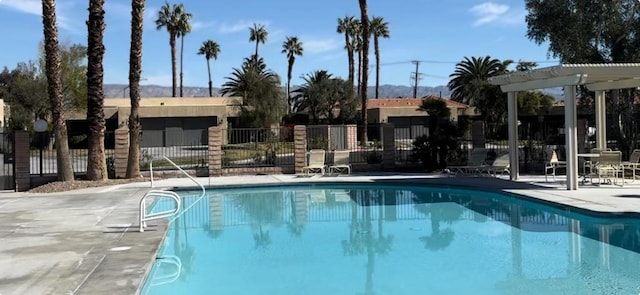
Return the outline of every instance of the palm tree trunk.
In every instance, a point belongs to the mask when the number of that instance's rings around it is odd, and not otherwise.
[[[64,113],[64,104],[62,94],[60,56],[58,41],[58,33],[56,19],[55,0],[42,0],[43,18],[43,25],[45,44],[46,70],[48,93],[51,106],[54,136],[57,160],[57,175],[59,181],[70,181],[74,179],[74,174],[72,169],[68,143],[66,123]]]
[[[289,58],[288,65],[288,74],[287,79],[288,77],[287,86],[287,99],[289,106],[288,108],[290,113],[292,109],[291,103],[290,88],[291,84],[292,74],[293,67],[295,60],[294,58]]]
[[[256,40],[255,51],[255,55],[256,61],[258,60],[258,56],[259,42],[260,41]]]
[[[368,11],[367,4],[367,0],[359,0],[359,4],[361,12],[362,34],[362,89],[360,95],[361,95],[362,107],[363,133],[362,131],[362,144],[366,145],[368,140],[367,133],[367,88],[368,80],[369,48],[369,40],[370,34]]]
[[[379,44],[379,40],[377,36],[378,35],[374,36],[374,46],[376,62],[376,76],[375,95],[375,99],[380,98],[379,93],[379,86],[380,66],[380,59]]]
[[[210,61],[211,60],[207,59],[208,78],[209,93],[210,97],[213,97],[213,89],[211,75],[210,65]]]
[[[129,154],[126,172],[126,178],[136,178],[140,177],[140,150],[141,128],[139,112],[140,94],[140,89],[139,84],[141,75],[142,63],[142,36],[143,30],[144,8],[145,0],[132,0],[131,44],[130,51],[130,63],[129,76],[130,98],[131,109],[128,122],[129,132]],[[175,96],[175,83],[174,85],[174,98]]]
[[[103,180],[107,178],[104,140],[105,134],[105,122],[103,106],[104,102],[103,77],[104,73],[103,66],[103,60],[105,49],[103,42],[103,36],[105,28],[104,15],[104,0],[91,0],[89,4],[88,35],[88,46],[87,51],[88,55],[87,72],[88,100],[87,98],[87,119],[89,127],[88,142],[87,177],[90,180]]]
[[[362,70],[362,51],[360,50],[359,49],[357,53],[358,59],[357,79],[357,96],[360,96],[361,92]]]
[[[350,43],[349,35],[346,31],[345,34],[345,43],[347,48],[348,62],[348,80],[350,84],[352,89],[353,89],[355,85],[354,82],[354,61],[353,52],[350,48],[349,42]]]
[[[171,52],[172,74],[172,97],[176,97],[177,95],[177,78],[176,59],[177,61],[176,52],[176,34],[174,33],[170,33],[170,42]]]
[[[184,34],[181,35],[181,39],[180,66],[180,97],[183,97],[183,64],[184,46]]]

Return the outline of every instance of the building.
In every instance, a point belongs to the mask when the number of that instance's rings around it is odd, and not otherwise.
[[[368,112],[368,124],[389,123],[400,126],[423,125],[428,125],[428,114],[418,109],[424,99],[429,98],[433,98],[445,101],[448,107],[451,111],[451,115],[450,120],[457,121],[459,116],[473,116],[477,115],[474,108],[468,105],[456,102],[449,99],[432,96],[428,96],[420,99],[408,98],[386,99],[370,99],[367,106]]]
[[[241,97],[203,97],[199,98],[173,97],[159,97],[155,98],[141,98],[139,112],[142,126],[142,147],[178,146],[189,145],[207,145],[207,129],[212,126],[236,124],[242,101]],[[106,144],[108,149],[110,141],[108,137],[116,129],[120,127],[126,127],[130,113],[130,98],[107,98],[104,102],[104,109],[107,135]],[[76,135],[82,136],[87,134],[88,126],[85,113],[78,113],[67,114],[70,138]]]

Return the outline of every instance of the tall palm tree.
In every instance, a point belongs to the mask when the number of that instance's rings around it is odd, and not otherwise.
[[[208,40],[203,42],[198,52],[198,55],[204,55],[207,63],[208,76],[209,80],[208,87],[209,85],[209,93],[210,97],[213,97],[213,87],[211,75],[210,64],[210,59],[218,60],[217,59],[220,52],[220,48],[219,44],[211,40]]]
[[[179,21],[179,28],[178,35],[181,40],[180,63],[180,97],[183,97],[183,68],[184,46],[184,41],[185,35],[191,32],[191,28],[190,19],[192,18],[192,14],[184,12],[186,13],[181,14]]]
[[[362,64],[363,60],[362,49],[362,26],[360,20],[355,20],[349,30],[351,37],[352,46],[351,47],[354,53],[352,54],[357,54],[357,74],[355,75],[357,79],[356,86],[356,92],[358,96],[360,95],[362,78]]]
[[[360,92],[362,105],[362,119],[363,123],[362,144],[366,145],[368,140],[367,135],[367,104],[368,96],[367,98],[368,82],[369,56],[369,48],[370,28],[367,3],[367,0],[358,0],[360,8],[361,14],[361,24],[362,30],[361,34],[362,38],[362,79],[361,86],[362,88]]]
[[[255,55],[257,59],[259,57],[258,53],[259,45],[260,43],[265,44],[267,40],[268,36],[268,33],[264,25],[254,23],[253,25],[254,26],[250,28],[250,42],[254,42],[256,43],[255,48]]]
[[[379,98],[379,87],[380,65],[380,59],[379,38],[390,38],[390,33],[389,29],[388,24],[382,17],[373,17],[371,23],[370,27],[371,33],[373,37],[376,62],[376,73],[375,96],[377,98]]]
[[[463,61],[457,64],[454,73],[449,76],[453,79],[447,85],[451,91],[451,99],[455,101],[471,105],[475,105],[481,97],[482,88],[488,84],[487,80],[491,77],[499,74],[504,71],[505,65],[499,60],[487,56],[483,57],[473,57],[470,59],[466,56]]]
[[[88,142],[87,177],[90,180],[103,180],[107,178],[107,173],[104,141],[105,133],[105,120],[103,107],[104,103],[103,78],[104,73],[103,66],[103,60],[105,49],[103,42],[103,38],[105,27],[104,14],[104,0],[91,0],[89,3],[89,15],[87,23],[88,31],[88,40],[87,85],[88,89],[87,108],[87,119],[89,127]]]
[[[158,17],[155,22],[157,31],[158,30],[165,28],[169,34],[169,42],[171,49],[172,77],[172,96],[176,97],[177,95],[176,54],[176,38],[181,36],[181,33],[184,28],[185,19],[189,20],[192,15],[186,12],[182,4],[176,4],[170,5],[167,1],[160,9],[158,13]]]
[[[67,131],[66,123],[64,113],[64,106],[62,93],[61,72],[61,65],[58,38],[58,32],[56,18],[55,0],[42,0],[43,27],[45,43],[45,56],[46,64],[45,69],[47,80],[47,86],[49,98],[51,106],[57,161],[57,172],[58,180],[63,181],[72,181],[74,178],[69,151]]]
[[[130,105],[131,105],[130,114],[128,121],[129,135],[129,153],[126,174],[126,178],[136,178],[140,177],[140,153],[141,127],[139,111],[140,97],[140,81],[142,69],[142,39],[144,19],[144,12],[145,0],[132,0],[132,6],[131,37],[129,71]]]
[[[284,42],[282,46],[282,53],[287,55],[288,61],[287,84],[287,97],[289,105],[289,110],[291,110],[292,104],[290,93],[291,93],[290,89],[291,85],[292,74],[293,68],[295,61],[296,56],[303,56],[303,43],[295,36],[288,36]]]
[[[354,72],[354,45],[351,39],[352,33],[352,29],[356,20],[353,16],[347,16],[338,19],[338,24],[336,30],[337,33],[344,34],[345,40],[345,48],[347,52],[348,60],[348,80],[350,84],[354,87]]]

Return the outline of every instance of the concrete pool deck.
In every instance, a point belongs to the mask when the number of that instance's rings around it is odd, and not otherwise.
[[[50,194],[10,193],[0,193],[0,295],[12,294],[136,294],[151,265],[166,232],[167,222],[162,221],[151,223],[150,229],[142,233],[136,231],[139,200],[150,187],[150,182],[143,182]],[[557,182],[544,183],[544,177],[536,176],[522,177],[520,181],[513,182],[500,178],[478,177],[450,177],[395,173],[391,174],[373,174],[344,177],[297,177],[293,175],[246,176],[212,178],[198,178],[197,181],[206,186],[221,187],[240,185],[267,185],[288,183],[333,182],[409,183],[451,185],[480,189],[498,190],[595,212],[640,214],[640,181],[623,187],[608,185],[598,187],[587,185],[576,191],[567,191],[560,176]],[[185,178],[154,181],[155,188],[194,187],[194,183]]]

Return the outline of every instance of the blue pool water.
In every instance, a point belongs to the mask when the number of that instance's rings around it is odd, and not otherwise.
[[[329,185],[211,190],[200,201],[198,192],[181,192],[188,210],[173,222],[154,266],[145,283],[142,294],[304,294],[538,294],[640,294],[640,220],[624,218],[594,218],[499,194],[443,188],[429,188],[408,186],[352,185]],[[171,203],[157,202],[153,210],[166,209]]]

